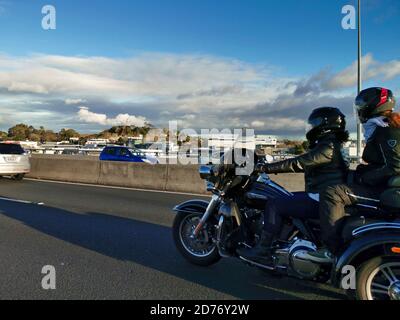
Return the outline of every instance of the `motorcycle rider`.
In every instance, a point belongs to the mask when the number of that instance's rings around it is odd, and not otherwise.
[[[322,239],[327,248],[323,248],[314,253],[309,254],[310,258],[317,262],[324,262],[331,254],[336,254],[343,244],[343,240],[340,234],[346,206],[354,205],[360,203],[377,203],[381,193],[387,188],[387,183],[390,178],[400,174],[400,114],[393,112],[395,105],[395,98],[391,90],[378,87],[364,89],[357,97],[355,101],[355,106],[360,120],[363,125],[366,144],[362,158],[366,164],[360,164],[355,171],[353,182],[349,185],[343,184],[329,186],[321,192],[320,207],[320,214],[322,234]]]
[[[310,148],[309,152],[294,158],[274,163],[258,165],[257,170],[267,173],[305,172],[305,192],[297,192],[290,196],[282,196],[268,201],[265,211],[264,222],[264,228],[259,241],[256,246],[250,249],[246,248],[238,250],[239,255],[248,260],[266,265],[271,264],[271,247],[274,240],[280,233],[283,223],[283,218],[289,216],[293,217],[312,218],[319,219],[319,204],[318,199],[320,190],[328,186],[344,183],[347,177],[349,163],[343,152],[343,143],[348,140],[349,135],[345,128],[346,124],[345,116],[339,109],[331,107],[322,107],[313,110],[308,119],[308,123],[311,128],[306,135]]]

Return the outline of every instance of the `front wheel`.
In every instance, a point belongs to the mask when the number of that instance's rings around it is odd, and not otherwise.
[[[400,300],[400,258],[392,256],[383,256],[371,259],[365,262],[357,271],[357,287],[356,294],[358,300]]]
[[[216,245],[213,239],[213,230],[214,226],[210,224],[205,225],[196,238],[192,236],[194,230],[198,224],[203,214],[201,213],[191,213],[179,212],[176,216],[173,225],[173,236],[176,247],[186,260],[193,264],[201,266],[208,266],[218,262],[221,258]]]

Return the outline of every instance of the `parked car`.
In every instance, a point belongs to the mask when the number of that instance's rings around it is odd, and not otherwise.
[[[155,164],[159,163],[158,159],[154,156],[148,155],[137,149],[121,146],[106,146],[103,150],[100,155],[100,160],[105,161],[112,161],[135,162],[143,162],[151,164]]]
[[[0,176],[10,176],[16,180],[22,180],[26,174],[30,172],[30,163],[28,154],[24,150],[19,144],[0,143]]]

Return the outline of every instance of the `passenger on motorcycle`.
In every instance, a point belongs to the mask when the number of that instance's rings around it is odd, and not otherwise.
[[[248,260],[263,264],[271,264],[272,242],[278,237],[283,225],[284,217],[294,217],[318,219],[319,215],[319,192],[328,186],[341,184],[346,181],[349,165],[343,151],[343,143],[348,140],[349,134],[345,129],[346,123],[344,114],[339,109],[331,107],[321,107],[313,111],[309,117],[308,122],[310,128],[306,136],[310,146],[309,152],[294,158],[274,163],[258,165],[258,170],[265,173],[304,172],[305,176],[305,192],[297,192],[290,196],[283,196],[268,200],[265,211],[264,224],[264,230],[257,245],[250,249],[239,249],[239,255]]]
[[[393,112],[395,105],[395,99],[391,90],[373,87],[362,91],[355,100],[355,106],[360,120],[363,125],[366,144],[362,158],[366,164],[360,164],[355,171],[353,181],[349,184],[341,184],[334,186],[329,186],[320,193],[320,212],[322,239],[327,247],[310,254],[310,258],[317,262],[323,262],[330,255],[329,251],[335,254],[339,251],[343,243],[341,232],[345,215],[345,206],[375,203],[379,202],[380,195],[387,187],[389,179],[400,174],[400,114]]]

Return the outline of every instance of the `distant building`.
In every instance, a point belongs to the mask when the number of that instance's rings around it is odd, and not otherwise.
[[[203,142],[203,147],[207,147],[213,150],[220,149],[245,148],[254,150],[256,147],[255,136],[251,136],[247,137],[232,133],[222,133],[212,134],[202,135],[201,134],[201,138]]]
[[[85,146],[91,145],[94,146],[92,145],[99,146],[105,146],[110,142],[109,139],[89,139],[85,144]]]
[[[357,142],[353,140],[346,142],[344,146],[344,149],[346,153],[350,158],[350,159],[355,160],[357,159]],[[364,142],[362,146],[361,153],[362,153],[364,149]]]
[[[256,134],[255,139],[256,148],[262,149],[269,148],[276,148],[278,143],[276,137],[267,135],[257,135]]]

